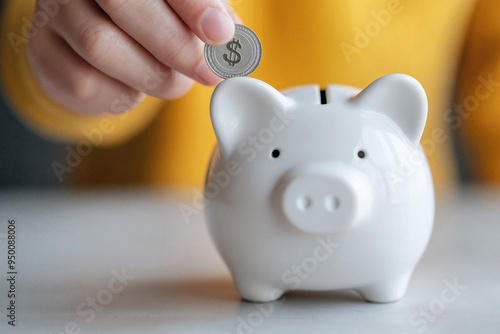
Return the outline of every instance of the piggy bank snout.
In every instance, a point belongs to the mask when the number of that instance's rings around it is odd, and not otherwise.
[[[289,171],[285,174],[281,183],[282,190],[281,201],[283,213],[291,224],[303,231],[314,234],[325,234],[337,232],[353,227],[359,221],[366,217],[371,210],[372,196],[368,177],[353,167],[339,164],[310,164],[297,167]]]

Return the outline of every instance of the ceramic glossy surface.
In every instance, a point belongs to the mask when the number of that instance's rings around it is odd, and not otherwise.
[[[423,253],[430,237],[434,218],[434,193],[431,174],[426,158],[419,144],[427,117],[427,100],[424,90],[416,80],[403,74],[392,74],[379,79],[363,90],[339,85],[328,85],[322,98],[320,88],[315,85],[298,87],[279,92],[264,82],[250,78],[237,78],[226,80],[217,87],[211,100],[211,118],[218,142],[208,171],[205,193],[205,210],[207,222],[213,241],[231,272],[237,289],[243,299],[259,302],[273,301],[289,290],[323,290],[356,289],[367,301],[388,302],[398,300],[404,295],[413,270]]]

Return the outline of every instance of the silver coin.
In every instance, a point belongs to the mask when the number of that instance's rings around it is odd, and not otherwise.
[[[217,75],[225,79],[235,77],[247,76],[254,72],[260,63],[262,56],[262,45],[257,35],[250,28],[236,23],[235,28],[235,34],[232,40],[225,44],[216,46],[206,44],[204,51],[206,61],[210,69]]]

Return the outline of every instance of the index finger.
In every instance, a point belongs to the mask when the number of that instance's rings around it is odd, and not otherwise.
[[[163,0],[148,1],[144,0],[139,1],[119,0],[95,0],[99,5],[114,22],[119,27],[141,45],[158,60],[167,66],[192,78],[204,84],[213,85],[220,82],[220,78],[213,74],[206,64],[203,54],[203,43],[189,28],[167,2]]]

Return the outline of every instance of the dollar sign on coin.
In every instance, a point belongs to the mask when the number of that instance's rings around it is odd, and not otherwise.
[[[237,24],[235,26],[235,34],[232,40],[226,44],[216,46],[207,44],[204,51],[206,62],[210,69],[218,76],[224,78],[247,76],[253,72],[258,66],[262,57],[262,46],[258,37],[252,30],[245,26]]]
[[[241,49],[242,47],[238,39],[234,38],[233,39],[233,40],[226,44],[226,48],[230,51],[230,55],[225,54],[224,53],[223,58],[230,66],[235,67],[233,66],[241,61],[241,54],[236,50],[239,48]]]

